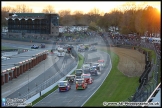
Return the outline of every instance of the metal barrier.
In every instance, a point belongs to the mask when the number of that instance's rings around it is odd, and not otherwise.
[[[44,82],[40,84],[39,85],[35,84],[35,87],[31,89],[29,89],[25,92],[24,90],[24,93],[19,95],[19,98],[22,98],[20,99],[25,98],[27,100],[32,97],[38,93],[39,93],[44,90],[48,87],[52,85],[58,81],[63,77],[67,75],[77,64],[78,60],[78,56],[76,52],[74,50],[72,53],[73,55],[76,59],[76,61],[72,61],[72,62],[66,65],[67,66],[63,68],[65,69],[58,70],[58,72],[54,74],[54,75]]]

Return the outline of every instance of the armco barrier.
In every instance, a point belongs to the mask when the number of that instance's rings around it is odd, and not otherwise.
[[[28,103],[32,102],[38,98],[42,95],[46,93],[52,89],[56,86],[57,86],[58,82],[64,80],[65,80],[66,76],[65,76],[58,81],[52,85],[45,89],[40,92],[42,93],[38,93],[24,102],[24,103]],[[66,75],[70,75],[77,67],[79,62],[78,60],[77,65]]]

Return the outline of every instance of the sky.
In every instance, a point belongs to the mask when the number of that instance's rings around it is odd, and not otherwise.
[[[105,12],[103,13],[109,12],[115,8],[122,6],[122,4],[124,4],[130,1],[121,1],[123,2],[117,1],[67,1],[69,2],[64,1],[60,2],[61,1],[48,1],[44,2],[46,1],[40,2],[36,1],[30,2],[32,1],[27,2],[29,1],[21,1],[23,2],[17,1],[13,1],[15,2],[9,1],[2,1],[1,4],[2,7],[6,6],[15,7],[17,5],[25,4],[26,5],[30,8],[34,10],[32,11],[36,12],[34,13],[41,12],[46,6],[51,5],[55,8],[54,9],[56,12],[57,13],[61,10],[66,10],[68,9],[72,11],[70,12],[73,12],[77,10],[82,11],[85,13],[87,13],[91,10],[95,8],[99,9],[100,12]],[[161,10],[161,2],[159,1],[153,1],[149,2],[145,1],[141,2],[143,1],[138,2],[134,1],[138,5],[142,4],[144,2],[149,5],[154,7],[160,10]]]

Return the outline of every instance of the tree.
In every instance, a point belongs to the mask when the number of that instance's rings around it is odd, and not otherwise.
[[[116,31],[117,26],[119,28],[121,22],[122,14],[123,16],[122,12],[121,12],[118,10],[115,9],[111,11],[109,17],[110,17],[109,21],[110,19],[110,26],[114,27],[114,31]]]
[[[70,26],[75,24],[74,19],[74,17],[72,17],[71,12],[70,10],[62,10],[58,12],[60,17],[60,24],[66,26]],[[67,27],[67,29],[68,29],[68,28]]]
[[[98,31],[97,26],[95,22],[91,22],[89,25],[88,29],[95,31],[97,31],[97,29]]]
[[[146,28],[148,32],[148,36],[152,36],[153,33],[156,33],[160,31],[160,25],[161,27],[160,22],[160,14],[157,9],[156,9],[151,6],[147,6],[144,10],[145,19],[146,23],[146,27],[148,28]]]
[[[44,13],[55,13],[54,7],[51,5],[49,5],[45,7],[42,11]]]
[[[84,23],[83,16],[83,12],[81,11],[74,11],[73,13],[74,21],[75,19],[74,23],[75,21],[75,25],[83,25]]]
[[[16,13],[32,13],[33,11],[33,10],[29,8],[29,7],[24,4],[20,4],[22,5],[17,5],[15,6],[17,7],[12,10]]]
[[[88,13],[90,17],[91,21],[96,22],[100,19],[98,19],[100,15],[100,13],[99,9],[95,8],[94,7],[91,11],[90,9],[90,13],[89,11]]]

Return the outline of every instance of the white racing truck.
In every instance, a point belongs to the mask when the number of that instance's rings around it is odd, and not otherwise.
[[[63,48],[59,47],[57,51],[58,51],[57,55],[58,57],[62,57],[65,56],[65,50]]]

